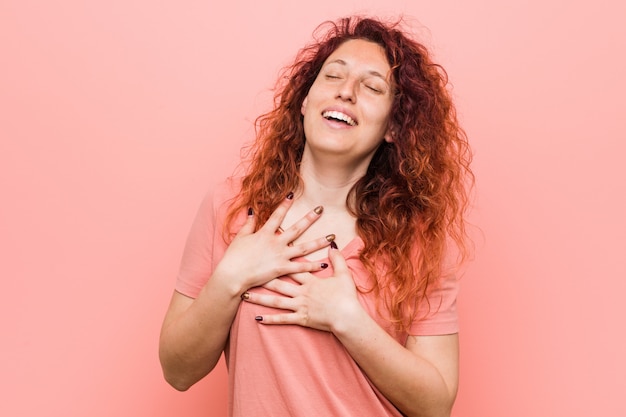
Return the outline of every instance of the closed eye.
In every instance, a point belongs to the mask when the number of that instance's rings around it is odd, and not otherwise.
[[[386,85],[384,86],[383,87],[382,83],[373,82],[370,80],[371,81],[363,82],[364,87],[369,91],[373,93],[378,95],[383,94],[385,94],[387,90]]]
[[[373,86],[369,85],[365,85],[368,89],[378,94],[381,94],[383,91]]]
[[[386,93],[387,89],[387,84],[384,80],[377,76],[369,76],[362,79],[361,81],[364,87],[369,91],[377,95]]]

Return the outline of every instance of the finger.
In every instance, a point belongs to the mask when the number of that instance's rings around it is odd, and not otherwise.
[[[258,323],[263,324],[270,325],[293,324],[302,325],[303,320],[300,314],[294,313],[284,313],[282,314],[273,314],[261,316],[256,316],[255,319]]]
[[[302,257],[314,252],[327,246],[335,239],[335,234],[330,234],[326,236],[312,241],[300,243],[289,248],[288,255],[291,259]]]
[[[333,241],[330,245],[328,255],[329,253],[329,260],[333,267],[335,274],[349,272],[348,266],[343,255],[336,245]]]
[[[288,242],[292,242],[297,238],[315,222],[319,219],[323,211],[323,206],[317,206],[294,224],[291,226],[281,234]]]
[[[302,272],[300,273],[294,273],[289,275],[290,279],[291,278],[299,284],[301,285],[306,283],[316,278],[316,277],[309,272]]]
[[[275,279],[270,281],[262,286],[264,288],[285,296],[292,297],[299,295],[298,289],[300,285],[294,284],[281,279]]]
[[[306,262],[294,261],[287,263],[283,266],[275,270],[274,276],[280,276],[291,275],[300,273],[304,273],[317,272],[327,268],[329,264],[322,262]]]
[[[253,233],[255,228],[256,223],[256,219],[252,208],[248,208],[246,221],[245,222],[237,234],[238,235],[247,235]]]
[[[260,293],[254,291],[250,291],[243,294],[241,298],[246,302],[263,306],[270,307],[282,310],[286,310],[295,311],[295,302],[293,298],[279,294],[279,295]]]
[[[266,223],[264,224],[262,228],[271,230],[272,233],[275,233],[280,227],[288,210],[293,203],[293,194],[291,191],[286,197],[279,205],[270,216]]]

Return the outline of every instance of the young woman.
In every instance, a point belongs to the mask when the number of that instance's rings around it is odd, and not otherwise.
[[[321,39],[301,51],[279,82],[274,109],[259,119],[257,135],[245,177],[228,181],[205,198],[189,235],[176,287],[161,331],[160,356],[166,380],[178,390],[185,390],[210,372],[224,351],[229,373],[229,409],[232,416],[449,416],[457,392],[458,374],[458,328],[455,304],[457,289],[451,253],[462,259],[466,253],[463,213],[467,206],[466,185],[471,182],[470,154],[465,135],[457,122],[443,69],[431,61],[428,51],[397,26],[368,18],[347,18],[330,25]]]

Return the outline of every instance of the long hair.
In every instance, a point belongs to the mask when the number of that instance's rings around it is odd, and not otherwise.
[[[395,94],[390,115],[390,128],[394,142],[383,142],[375,153],[366,173],[351,189],[346,202],[349,210],[356,218],[357,233],[366,244],[359,257],[372,276],[372,288],[365,291],[374,291],[387,312],[387,317],[397,330],[406,330],[417,313],[419,304],[427,300],[429,290],[435,286],[440,276],[449,243],[454,243],[461,262],[468,254],[464,216],[468,203],[468,186],[474,182],[470,168],[471,154],[465,133],[459,125],[447,85],[447,75],[441,66],[433,63],[426,48],[406,35],[398,22],[390,24],[371,18],[352,17],[322,24],[316,31],[316,41],[300,50],[293,64],[284,69],[276,85],[273,109],[256,120],[256,140],[248,152],[248,170],[242,181],[241,193],[230,207],[227,222],[227,230],[241,211],[251,207],[257,218],[257,225],[262,225],[287,194],[301,187],[299,168],[305,141],[301,106],[327,57],[344,42],[351,39],[363,39],[382,45],[391,68]]]

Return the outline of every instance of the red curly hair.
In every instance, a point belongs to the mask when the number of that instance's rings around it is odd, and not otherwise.
[[[373,285],[368,291],[375,291],[396,330],[406,330],[417,313],[417,306],[423,302],[440,277],[449,242],[455,243],[461,261],[468,256],[464,215],[468,204],[468,189],[474,181],[470,168],[471,154],[465,133],[459,125],[454,106],[447,88],[447,75],[441,66],[433,63],[426,48],[406,35],[398,22],[390,24],[371,18],[352,17],[322,24],[316,31],[316,42],[305,47],[298,54],[294,64],[284,69],[275,89],[273,110],[259,117],[256,124],[257,139],[248,151],[249,167],[243,179],[241,193],[230,207],[227,222],[228,230],[240,212],[250,207],[254,210],[258,225],[262,225],[288,193],[301,187],[299,168],[305,141],[301,105],[327,57],[344,42],[351,39],[364,39],[381,45],[384,49],[392,71],[395,94],[390,115],[390,130],[393,136],[393,143],[383,142],[377,150],[366,173],[352,188],[347,199],[348,210],[356,217],[357,232],[365,244],[359,258],[371,273]]]

